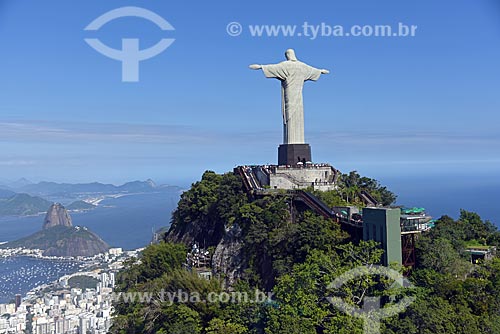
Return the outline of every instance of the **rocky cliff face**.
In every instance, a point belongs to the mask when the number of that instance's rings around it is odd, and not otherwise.
[[[238,225],[237,218],[242,216],[241,208],[248,203],[248,196],[244,189],[241,178],[233,173],[219,175],[210,171],[203,173],[201,181],[194,183],[190,190],[183,193],[177,207],[172,216],[172,224],[164,237],[164,241],[184,243],[190,249],[195,243],[206,249],[211,248],[215,249],[212,259],[212,268],[215,275],[224,278],[226,286],[232,286],[238,278],[242,277],[244,272],[247,268],[243,237],[242,225]]]
[[[241,238],[242,236],[242,231],[235,223],[232,227],[226,229],[226,233],[220,242],[217,246],[212,259],[212,266],[214,274],[224,279],[224,285],[227,287],[233,286],[239,278],[243,277],[243,271],[247,266],[244,259],[242,247],[243,246]]]
[[[205,247],[216,246],[220,242],[224,234],[224,221],[215,220],[211,221],[195,221],[189,224],[172,225],[165,238],[168,242],[183,243],[190,247],[195,243],[207,246]]]
[[[57,226],[61,226],[72,227],[72,221],[70,216],[66,209],[60,203],[54,203],[49,209],[45,217],[43,227],[44,230]]]
[[[242,249],[241,230],[236,224],[226,228],[224,221],[217,221],[208,222],[194,222],[179,226],[172,226],[165,236],[164,240],[168,242],[183,243],[190,249],[194,244],[216,247],[212,260],[213,273],[217,276],[224,277],[224,284],[227,286],[232,286],[238,278],[241,278],[245,265],[243,261]]]

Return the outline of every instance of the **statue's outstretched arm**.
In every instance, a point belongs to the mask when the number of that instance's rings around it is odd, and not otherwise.
[[[254,64],[253,64],[249,66],[249,68],[254,70],[258,70],[262,68],[262,65]]]
[[[324,69],[320,69],[320,72],[323,74],[328,74],[331,72],[328,70]]]

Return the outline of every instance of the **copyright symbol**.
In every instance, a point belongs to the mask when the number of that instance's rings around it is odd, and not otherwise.
[[[242,25],[238,22],[232,22],[227,25],[226,30],[228,34],[229,35],[234,37],[238,36],[242,33],[243,29]]]

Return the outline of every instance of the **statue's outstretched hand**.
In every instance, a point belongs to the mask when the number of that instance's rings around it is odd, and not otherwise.
[[[321,69],[320,72],[323,74],[329,74],[330,72],[330,71],[325,69]]]
[[[262,66],[257,64],[253,64],[249,66],[249,68],[254,70],[258,70],[262,68]]]

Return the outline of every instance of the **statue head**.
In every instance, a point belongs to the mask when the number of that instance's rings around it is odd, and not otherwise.
[[[295,56],[295,51],[292,49],[287,49],[285,53],[286,59],[290,61],[297,61],[296,54]]]

